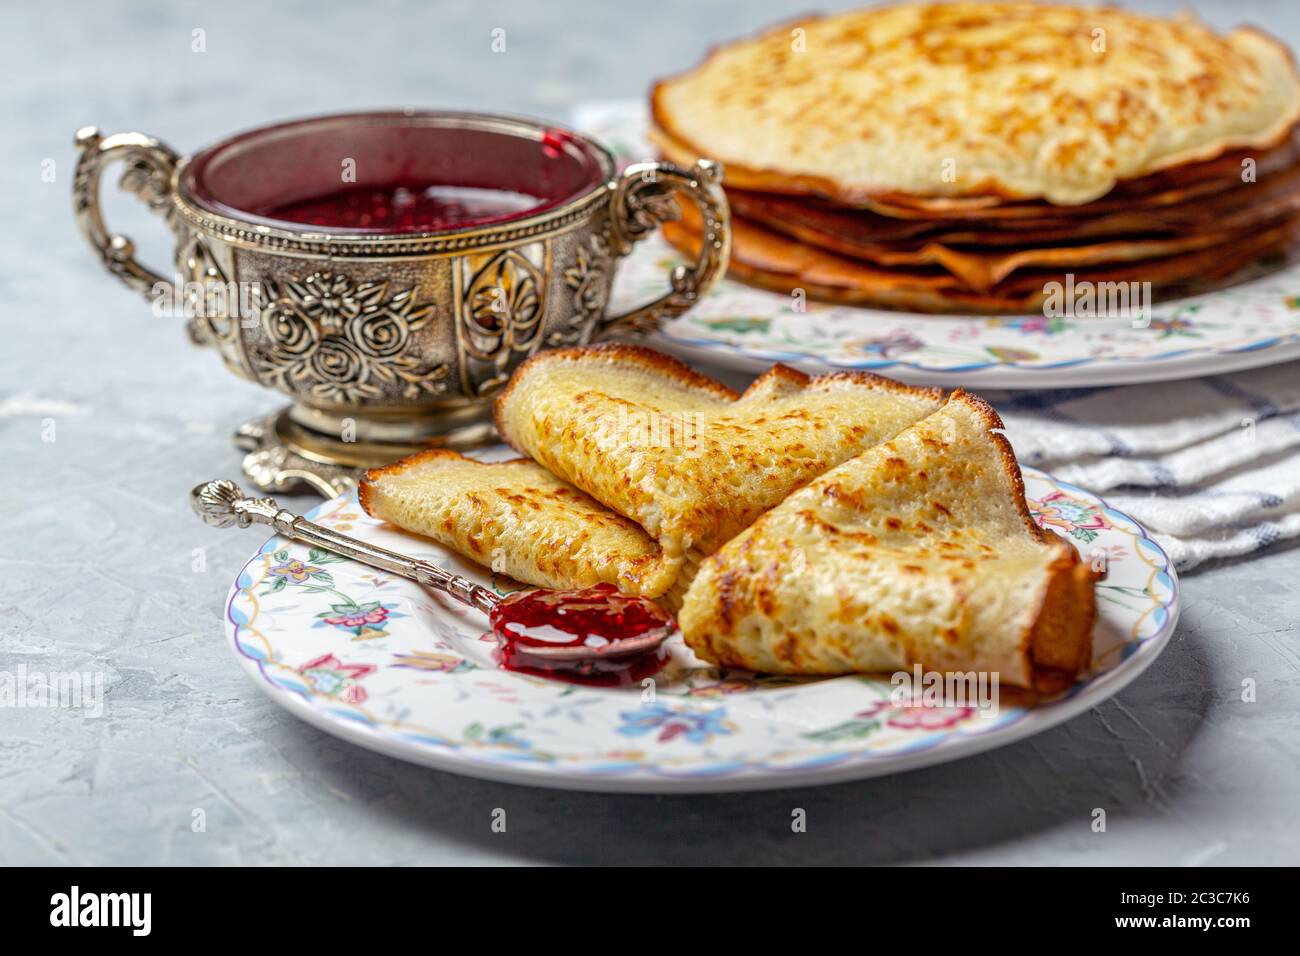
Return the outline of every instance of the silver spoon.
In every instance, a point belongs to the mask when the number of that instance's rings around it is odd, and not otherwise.
[[[427,561],[412,558],[331,530],[284,509],[271,497],[254,498],[245,496],[240,487],[228,479],[216,479],[197,486],[190,493],[192,508],[210,526],[221,528],[236,526],[245,528],[253,524],[268,525],[281,535],[392,573],[445,593],[458,601],[486,613],[515,596],[504,598],[462,576],[455,575]],[[574,664],[585,661],[609,660],[650,653],[660,646],[677,629],[671,625],[599,646],[527,646],[528,656],[559,664]],[[561,598],[582,593],[575,591],[552,591]],[[582,602],[589,604],[591,599],[588,595]]]

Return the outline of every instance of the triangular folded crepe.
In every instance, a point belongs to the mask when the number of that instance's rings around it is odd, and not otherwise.
[[[662,562],[659,546],[636,524],[614,513],[526,458],[486,464],[447,450],[430,450],[368,472],[358,491],[366,513],[436,541],[500,573],[536,586],[565,589],[608,583],[629,594],[663,594],[673,582],[676,570]]]
[[[888,441],[831,470],[792,495],[706,561],[688,589],[678,619],[687,642],[701,657],[719,664],[772,673],[831,674],[906,670],[917,664],[933,672],[997,672],[1001,683],[1024,687],[1055,686],[1088,667],[1095,610],[1093,574],[1070,544],[1035,525],[1027,509],[1019,469],[995,412],[980,399],[956,391],[942,409]]]
[[[640,526],[661,546],[664,559],[688,577],[693,566],[799,487],[835,465],[892,436],[941,406],[942,394],[938,389],[910,387],[866,373],[842,373],[811,377],[778,364],[759,378],[740,396],[669,357],[637,346],[612,345],[542,352],[520,366],[495,404],[498,431],[513,447]]]

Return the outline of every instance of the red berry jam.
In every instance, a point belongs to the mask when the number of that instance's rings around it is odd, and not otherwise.
[[[529,590],[505,597],[488,615],[498,645],[497,660],[506,669],[577,682],[609,686],[636,683],[656,673],[666,661],[667,653],[663,646],[645,653],[604,659],[599,656],[578,661],[555,661],[530,653],[531,649],[584,646],[598,650],[613,650],[618,642],[662,628],[675,626],[673,618],[650,600],[621,594],[613,585],[603,584],[576,591]]]
[[[395,233],[405,233],[448,230],[476,226],[512,218],[542,205],[544,200],[532,195],[506,190],[423,183],[401,183],[381,187],[355,186],[323,196],[265,208],[258,211],[261,216],[282,221],[334,228],[364,229]]]

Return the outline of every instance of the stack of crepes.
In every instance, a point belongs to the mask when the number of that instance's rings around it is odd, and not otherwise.
[[[1300,232],[1300,176],[1295,128],[1300,117],[1300,78],[1289,50],[1259,30],[1242,28],[1221,36],[1190,17],[1164,21],[1119,10],[1008,3],[959,3],[891,6],[796,21],[714,50],[698,68],[656,84],[652,96],[652,138],[666,158],[686,165],[703,156],[723,162],[735,236],[729,275],[751,284],[835,302],[930,311],[1018,312],[1039,310],[1053,282],[1149,282],[1155,294],[1199,290],[1255,262],[1288,257]],[[683,249],[695,248],[699,219],[688,209],[666,232]]]
[[[359,489],[367,513],[428,537],[519,581],[543,587],[580,588],[602,583],[658,601],[678,615],[685,641],[701,658],[720,664],[792,675],[901,670],[915,663],[934,669],[998,671],[1004,684],[1040,688],[1071,680],[1089,664],[1094,615],[1093,575],[1073,547],[1039,528],[1029,517],[1018,467],[991,408],[973,396],[905,385],[862,372],[810,377],[781,365],[771,368],[740,395],[668,357],[633,345],[545,351],[521,364],[496,402],[497,430],[524,458],[488,464],[436,449],[369,472]]]

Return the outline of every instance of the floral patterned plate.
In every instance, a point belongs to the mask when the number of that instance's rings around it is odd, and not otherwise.
[[[807,302],[797,312],[791,297],[723,280],[690,312],[666,324],[650,344],[691,360],[743,372],[761,372],[777,361],[811,372],[847,369],[875,370],[907,383],[1008,389],[1127,384],[1221,374],[1300,358],[1300,263],[1279,270],[1261,262],[1254,267],[1256,277],[1200,296],[1156,303],[1142,328],[1126,317],[928,315]],[[610,145],[624,160],[643,159],[654,151],[644,139],[644,107],[618,101],[579,108],[574,124]],[[615,312],[659,294],[664,272],[681,258],[657,235],[643,243],[617,273]]]
[[[998,708],[895,701],[889,681],[879,678],[790,679],[715,668],[701,662],[674,636],[671,662],[648,687],[593,688],[502,671],[493,662],[484,616],[408,582],[326,553],[273,537],[249,560],[234,583],[227,605],[227,627],[236,656],[255,683],[286,709],[331,734],[378,752],[444,770],[507,782],[573,789],[638,792],[698,792],[804,786],[887,774],[970,755],[1029,736],[1075,716],[1117,692],[1149,665],[1166,644],[1178,617],[1178,581],[1167,557],[1136,522],[1088,493],[1027,468],[1025,475],[1030,507],[1040,524],[1064,535],[1093,561],[1105,563],[1091,674],[1055,699],[1027,708],[1001,698]],[[517,587],[429,542],[382,525],[362,513],[353,495],[322,504],[311,517],[328,527],[437,562],[503,592]]]

